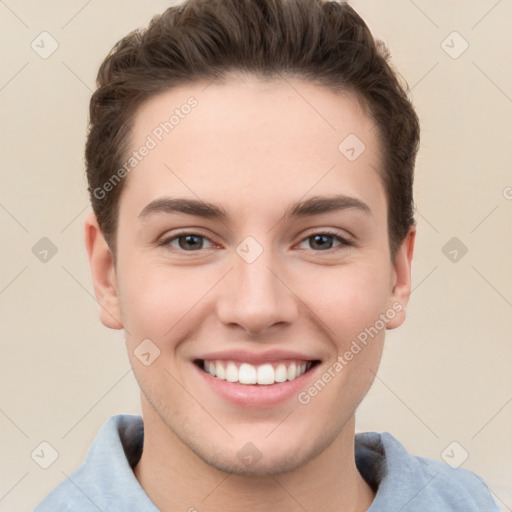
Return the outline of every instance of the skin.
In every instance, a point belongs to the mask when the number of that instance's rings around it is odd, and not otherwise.
[[[410,293],[414,227],[403,242],[393,262],[390,255],[385,189],[378,173],[381,155],[375,126],[352,93],[339,94],[296,78],[269,82],[241,74],[221,83],[195,83],[154,96],[137,111],[131,145],[139,148],[149,133],[192,95],[199,105],[132,170],[120,199],[116,265],[92,213],[85,222],[85,237],[96,295],[101,306],[101,320],[108,328],[125,329],[128,354],[140,388],[145,430],[144,451],[134,473],[151,500],[163,511],[196,509],[200,510],[309,511],[364,511],[369,507],[375,495],[357,471],[354,459],[355,411],[371,385],[381,358],[385,332],[384,328],[305,406],[294,397],[272,407],[248,408],[228,402],[206,385],[192,360],[214,350],[244,350],[257,353],[272,348],[297,351],[321,362],[305,378],[305,391],[349,348],[353,340],[395,304],[404,308],[385,324],[388,330],[401,325]],[[223,207],[228,217],[222,221],[189,214],[158,212],[139,219],[140,212],[153,200],[165,197],[200,199]],[[350,208],[294,218],[283,217],[288,205],[314,197],[329,197],[340,194],[365,202],[369,211]],[[356,134],[367,148],[353,163],[337,149],[348,134]],[[179,240],[158,244],[184,231],[206,237],[200,250],[180,250]],[[142,365],[133,352],[144,339],[150,339],[161,353],[149,366]],[[264,251],[250,264],[235,251],[246,236],[252,236]],[[258,462],[248,467],[236,454],[250,441],[262,456]],[[350,246],[328,237],[329,251],[323,250],[310,237],[328,230],[350,241]]]

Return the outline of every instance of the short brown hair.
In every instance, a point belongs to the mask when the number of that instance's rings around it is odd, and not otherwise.
[[[248,72],[265,79],[293,76],[338,91],[354,91],[376,124],[383,152],[381,175],[385,188],[388,204],[388,229],[392,257],[414,223],[414,210],[412,189],[414,165],[419,143],[419,121],[405,91],[389,63],[389,54],[383,43],[375,40],[365,22],[346,2],[315,0],[186,0],[152,19],[147,29],[133,31],[117,43],[101,65],[97,79],[97,89],[90,100],[90,123],[85,153],[90,199],[102,232],[114,255],[119,201],[125,179],[109,189],[107,195],[103,187],[122,165],[129,146],[131,130],[136,111],[147,99],[163,91],[197,81],[227,78],[230,72]]]

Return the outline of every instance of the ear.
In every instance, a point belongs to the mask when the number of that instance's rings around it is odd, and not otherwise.
[[[100,320],[107,327],[114,329],[123,329],[120,311],[116,278],[112,254],[104,238],[94,213],[90,213],[86,218],[84,224],[84,231],[85,241],[96,298],[100,306]]]
[[[411,291],[411,269],[416,231],[415,227],[412,226],[396,253],[392,276],[392,288],[388,303],[388,307],[397,313],[396,315],[388,321],[386,328],[393,329],[399,326],[404,322],[406,314],[406,307],[408,303]]]

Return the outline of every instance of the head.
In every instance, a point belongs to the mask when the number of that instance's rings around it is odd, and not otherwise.
[[[402,324],[410,288],[410,267],[414,236],[412,188],[414,163],[419,141],[418,119],[390,64],[384,44],[375,41],[363,20],[347,3],[316,0],[189,0],[154,18],[146,30],[132,32],[117,44],[101,66],[90,108],[90,127],[86,148],[87,174],[93,213],[86,222],[86,242],[103,323],[112,328],[124,328],[129,356],[142,391],[143,409],[176,439],[205,462],[226,471],[260,474],[288,471],[312,460],[346,429],[373,380],[381,355],[385,330]],[[226,369],[231,361],[237,369],[245,362],[273,366],[274,374],[306,362],[308,372],[276,387],[292,389],[292,397],[275,400],[244,394],[243,403],[225,395],[200,366],[216,367],[215,359]],[[247,466],[239,453],[250,442],[262,456],[258,464]],[[292,409],[289,422],[281,420]]]

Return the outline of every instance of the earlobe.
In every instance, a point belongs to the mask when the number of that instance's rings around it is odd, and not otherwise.
[[[390,295],[388,307],[396,313],[393,317],[387,324],[387,329],[393,329],[399,326],[404,322],[406,314],[406,309],[409,299],[411,291],[411,269],[416,231],[413,225],[397,251],[393,268],[394,281]]]
[[[90,213],[87,217],[84,223],[84,235],[94,289],[96,297],[100,306],[100,320],[107,327],[114,329],[122,329],[123,327],[120,311],[117,285],[116,280],[112,253],[105,240],[94,213]]]

